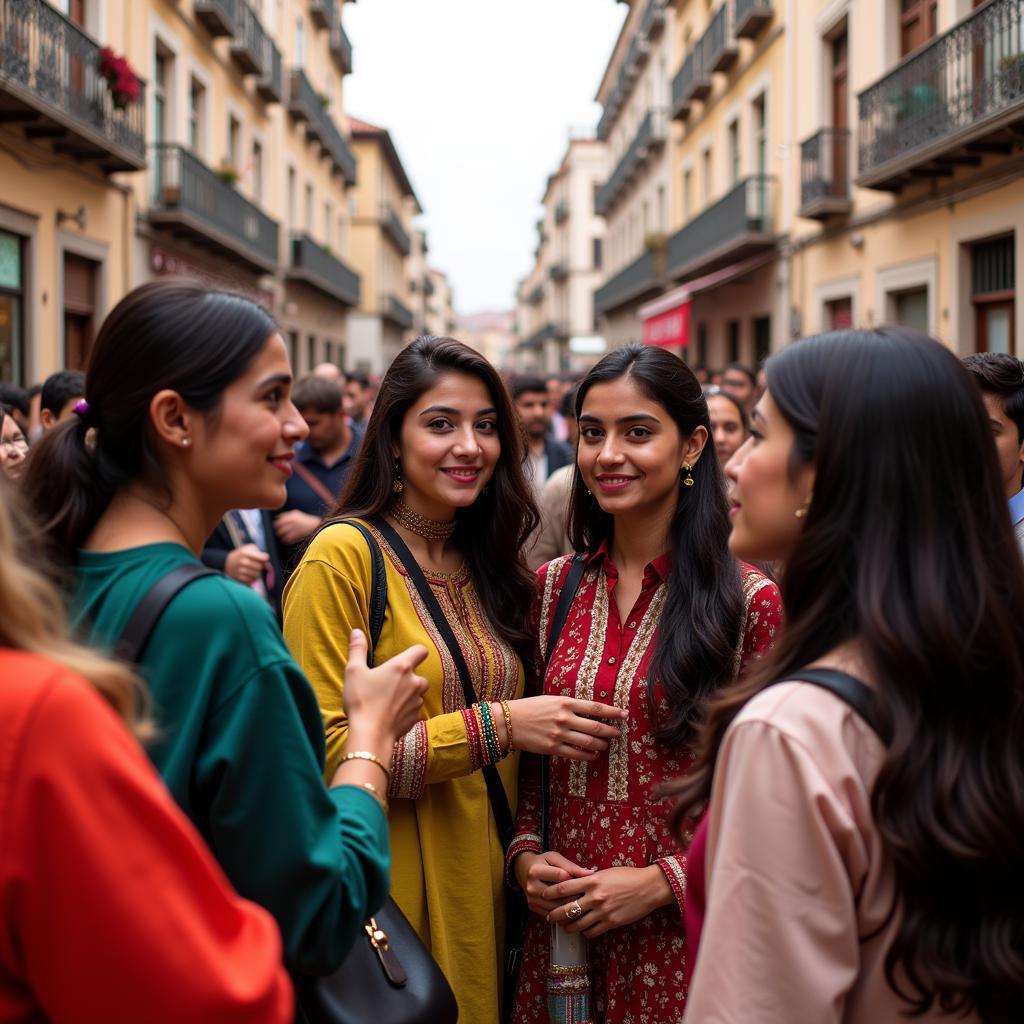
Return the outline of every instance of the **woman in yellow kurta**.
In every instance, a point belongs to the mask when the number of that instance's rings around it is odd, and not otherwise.
[[[461,1019],[474,1024],[497,1024],[501,999],[504,857],[481,768],[495,761],[511,808],[515,812],[517,760],[511,749],[592,761],[618,732],[619,709],[561,696],[523,697],[526,671],[532,672],[534,653],[526,622],[534,581],[519,553],[537,518],[522,470],[522,446],[514,411],[496,371],[477,353],[452,339],[421,339],[402,351],[382,383],[359,458],[336,518],[385,516],[421,568],[454,633],[473,682],[475,701],[468,709],[454,661],[395,551],[379,533],[374,534],[385,558],[388,606],[374,657],[379,661],[418,642],[430,652],[418,671],[430,681],[422,720],[395,745],[389,786],[393,895],[444,971],[458,998]],[[284,592],[286,642],[315,687],[326,723],[329,773],[343,756],[347,730],[342,687],[350,629],[369,630],[373,566],[367,542],[355,527],[338,522],[324,527],[312,542]]]

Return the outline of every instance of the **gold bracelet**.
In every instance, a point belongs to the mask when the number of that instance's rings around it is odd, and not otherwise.
[[[387,800],[373,784],[365,782],[357,784],[362,788],[369,792],[377,801],[386,813],[389,809]]]
[[[508,753],[514,750],[512,726],[512,719],[509,701],[503,699],[500,703],[504,715],[506,728],[508,736]]]
[[[391,781],[391,772],[387,766],[374,754],[368,751],[355,751],[344,754],[340,760],[339,765],[349,761],[358,760],[370,762],[380,768],[384,773],[387,778],[389,786]]]

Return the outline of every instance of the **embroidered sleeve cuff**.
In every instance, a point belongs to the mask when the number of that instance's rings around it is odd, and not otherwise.
[[[392,798],[418,799],[422,794],[425,783],[428,753],[427,722],[424,720],[419,722],[395,744],[392,762],[392,778],[388,795]]]
[[[519,886],[514,873],[514,863],[517,856],[522,853],[528,852],[539,854],[544,852],[540,835],[533,833],[521,833],[516,835],[510,844],[506,857],[506,883],[510,888],[518,890]]]
[[[681,918],[685,909],[686,883],[685,869],[687,860],[682,856],[674,855],[660,859],[654,862],[665,874],[674,894],[679,914]]]

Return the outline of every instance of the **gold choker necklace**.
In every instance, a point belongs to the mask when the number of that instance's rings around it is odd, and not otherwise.
[[[403,501],[399,499],[390,510],[391,514],[400,526],[428,541],[447,541],[453,536],[456,526],[455,518],[447,521],[437,521],[422,516],[415,512]]]

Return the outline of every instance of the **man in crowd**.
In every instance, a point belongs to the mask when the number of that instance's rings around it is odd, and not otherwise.
[[[538,377],[520,376],[513,379],[510,392],[525,433],[528,446],[526,468],[537,496],[551,473],[572,461],[572,454],[567,445],[555,439],[549,431],[551,414],[549,394],[545,382]]]
[[[77,370],[61,370],[50,375],[42,385],[40,404],[40,422],[43,432],[47,431],[74,415],[74,405],[85,398],[85,374]]]
[[[341,369],[335,363],[329,362],[322,362],[315,367],[312,372],[314,376],[320,377],[341,384],[343,376]]]
[[[281,596],[284,582],[279,549],[273,527],[272,513],[264,509],[233,510],[225,515],[206,543],[201,556],[203,563],[252,588],[269,603],[280,621],[281,615]]]
[[[979,353],[966,357],[963,361],[978,386],[987,411],[993,433],[1005,491],[1018,542],[1024,554],[1024,362],[1010,355],[995,353]]]
[[[346,381],[344,385],[344,395],[347,406],[347,410],[353,425],[360,430],[364,430],[368,421],[375,395],[375,390],[368,376],[360,371],[354,371],[346,374]]]
[[[287,481],[287,500],[274,518],[274,530],[282,548],[282,563],[287,571],[295,567],[305,542],[333,508],[350,472],[362,438],[362,431],[351,427],[343,405],[342,393],[337,383],[312,375],[300,379],[293,390],[292,399],[309,428],[308,438],[297,448],[293,464],[293,474]]]
[[[752,412],[757,399],[757,377],[755,371],[748,366],[740,362],[732,362],[722,374],[721,387],[735,397],[744,407],[749,417]]]

